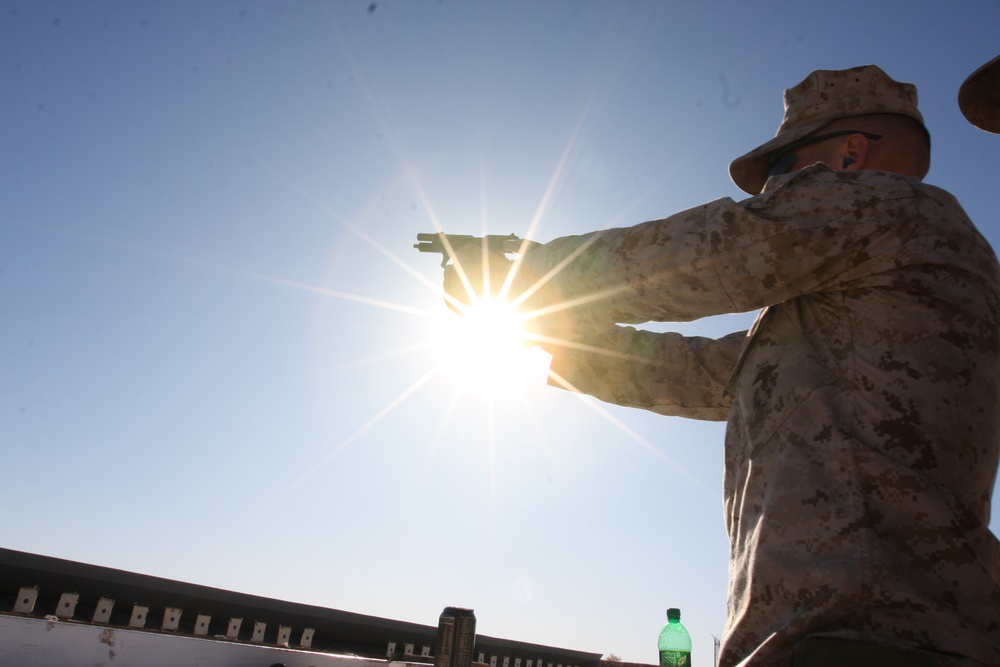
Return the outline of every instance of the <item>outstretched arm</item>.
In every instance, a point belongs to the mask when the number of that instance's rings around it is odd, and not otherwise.
[[[544,345],[553,355],[549,384],[573,391],[579,391],[616,405],[646,409],[660,414],[715,421],[726,421],[732,400],[724,391],[745,339],[747,332],[739,332],[717,339],[683,336],[677,333],[658,333],[626,327],[616,327],[605,334],[588,337],[570,344]]]

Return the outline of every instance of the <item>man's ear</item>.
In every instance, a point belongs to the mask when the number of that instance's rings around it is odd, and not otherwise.
[[[854,171],[864,169],[868,159],[870,140],[865,136],[861,134],[851,134],[841,146],[838,158],[834,165],[835,169],[842,171]]]

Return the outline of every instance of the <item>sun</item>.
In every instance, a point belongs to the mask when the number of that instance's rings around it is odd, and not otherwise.
[[[431,338],[439,367],[456,380],[463,389],[490,395],[505,393],[544,383],[549,361],[547,354],[530,343],[523,325],[523,318],[512,305],[500,299],[480,298],[460,316],[443,308],[432,318]]]

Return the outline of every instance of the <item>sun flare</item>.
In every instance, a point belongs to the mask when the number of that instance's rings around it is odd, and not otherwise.
[[[431,334],[439,365],[465,389],[470,389],[489,394],[496,394],[524,388],[532,384],[544,384],[549,356],[538,348],[526,345],[527,338],[522,317],[513,306],[501,300],[480,299],[461,316],[443,309],[438,317],[433,318]]]

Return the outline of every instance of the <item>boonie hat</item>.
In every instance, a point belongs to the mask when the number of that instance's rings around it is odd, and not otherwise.
[[[1000,133],[1000,55],[978,69],[969,76],[961,86],[958,95],[958,103],[963,115],[975,126],[990,133]]]
[[[837,119],[862,115],[888,113],[909,116],[923,125],[923,118],[917,107],[917,91],[914,85],[895,81],[876,65],[867,65],[844,70],[816,70],[796,86],[784,91],[784,118],[774,138],[746,154],[732,161],[730,168],[731,179],[745,192],[755,195],[762,191],[768,176],[768,157],[776,151],[821,129]]]

